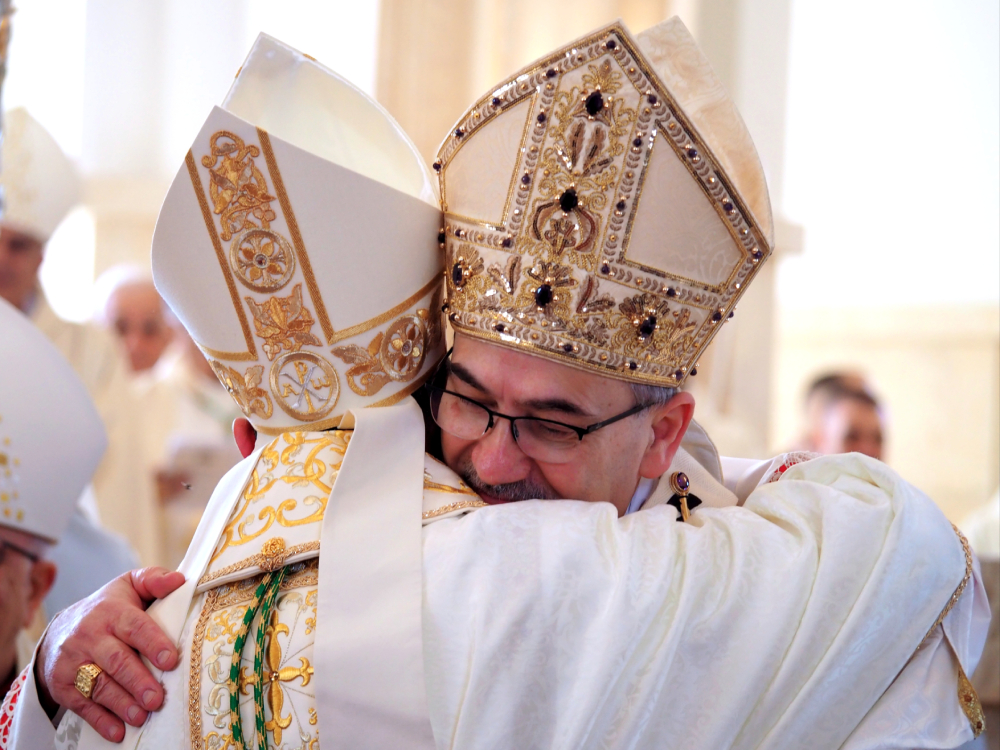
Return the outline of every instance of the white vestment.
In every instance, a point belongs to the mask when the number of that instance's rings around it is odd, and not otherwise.
[[[422,668],[434,745],[439,748],[850,748],[926,748],[954,746],[972,737],[970,718],[960,704],[960,670],[971,674],[983,646],[985,601],[972,559],[936,505],[877,461],[854,455],[736,465],[724,488],[711,477],[727,464],[705,469],[685,451],[674,461],[691,479],[692,493],[705,500],[688,523],[679,522],[663,480],[640,511],[623,518],[607,503],[529,501],[491,508],[481,505],[446,467],[425,458],[423,538]],[[323,464],[342,482],[351,459],[328,433],[288,433],[240,464],[221,482],[199,534],[210,527],[215,553],[187,556],[189,583],[153,614],[183,647],[181,667],[163,676],[168,702],[140,731],[128,730],[125,747],[224,747],[231,728],[226,684],[240,618],[268,562],[253,519],[277,518],[285,496],[285,564],[293,563],[268,623],[265,676],[269,744],[284,746],[363,747],[413,747],[376,740],[383,727],[370,721],[370,740],[339,741],[394,704],[379,705],[378,687],[391,693],[398,686],[353,675],[347,696],[323,686],[348,680],[340,670],[324,671],[321,651],[358,639],[350,618],[329,617],[334,611],[361,616],[380,601],[374,588],[348,599],[318,602],[324,561],[360,559],[365,569],[337,568],[333,580],[367,574],[385,550],[377,536],[342,537],[315,562],[319,529],[304,520],[320,511],[307,486],[335,477],[308,469]],[[14,709],[16,748],[43,748],[53,734],[28,680]],[[253,746],[253,667],[244,650],[238,700],[248,746]],[[71,714],[60,727],[60,747],[102,747],[103,741]],[[398,624],[393,616],[366,622],[365,638],[395,648]],[[279,474],[311,478],[297,489]],[[325,514],[340,513],[335,487]],[[357,695],[354,718],[343,707]],[[365,654],[377,671],[380,654]]]

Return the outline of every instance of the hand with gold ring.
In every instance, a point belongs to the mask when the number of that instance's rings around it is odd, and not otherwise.
[[[178,650],[144,610],[150,603],[171,593],[185,581],[183,575],[160,568],[148,568],[124,574],[90,596],[59,613],[51,622],[37,652],[34,674],[40,701],[51,718],[61,705],[80,716],[108,741],[119,742],[125,737],[125,723],[138,727],[146,720],[148,711],[158,710],[163,702],[163,689],[139,657],[143,656],[160,669],[174,669],[179,661]]]

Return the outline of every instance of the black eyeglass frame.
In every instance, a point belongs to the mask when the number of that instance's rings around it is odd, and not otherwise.
[[[28,559],[33,563],[37,563],[41,558],[40,556],[17,545],[4,540],[0,540],[0,565],[6,560],[6,554],[8,549],[18,553]]]
[[[466,396],[428,382],[423,386],[430,392],[448,393],[481,408],[489,414],[489,420],[486,428],[480,436],[485,435],[495,426],[495,416],[507,420],[511,423],[512,433],[516,442],[518,437],[516,426],[517,420],[531,420],[551,424],[568,429],[576,433],[580,441],[586,436],[602,428],[636,414],[650,407],[651,405],[638,404],[619,414],[586,427],[579,427],[554,420],[528,416],[511,416],[493,410],[484,404]]]

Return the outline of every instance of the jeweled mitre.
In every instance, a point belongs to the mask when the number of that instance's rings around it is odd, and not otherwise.
[[[618,22],[552,53],[495,87],[461,118],[441,147],[437,163],[445,221],[439,239],[445,247],[448,316],[456,331],[629,381],[672,387],[682,384],[771,251],[773,228],[764,174],[744,123],[696,44],[679,20],[673,19],[634,37]]]
[[[442,255],[434,240],[441,218],[432,175],[405,134],[378,103],[314,60],[262,34],[247,58],[223,106],[214,108],[196,138],[165,199],[154,234],[152,254],[154,281],[236,402],[258,430],[272,435],[291,429],[322,430],[336,425],[348,410],[396,403],[417,389],[444,354],[441,320]]]

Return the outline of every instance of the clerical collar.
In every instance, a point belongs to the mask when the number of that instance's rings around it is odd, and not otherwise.
[[[642,477],[640,481],[625,513],[627,515],[636,511],[640,510],[646,501],[654,492],[658,484],[659,480]]]

